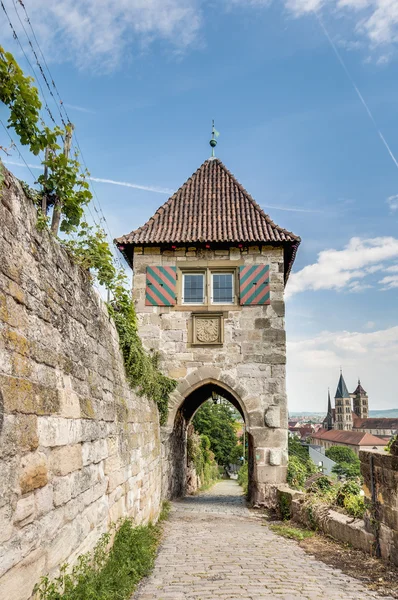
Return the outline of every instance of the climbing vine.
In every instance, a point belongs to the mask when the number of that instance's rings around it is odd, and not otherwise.
[[[113,255],[104,231],[101,227],[92,228],[83,220],[84,208],[92,199],[88,181],[89,173],[81,169],[77,152],[71,159],[70,154],[73,126],[69,123],[64,130],[56,126],[52,131],[40,119],[41,100],[31,77],[26,77],[12,55],[0,47],[0,99],[10,110],[8,125],[18,136],[21,144],[26,145],[34,155],[44,152],[43,173],[38,179],[41,190],[27,190],[27,194],[37,206],[38,214],[37,225],[39,229],[49,228],[56,237],[59,230],[74,237],[59,240],[76,263],[86,270],[111,292],[112,299],[108,304],[108,310],[116,325],[128,381],[141,394],[153,399],[158,405],[161,424],[166,421],[169,396],[177,383],[163,375],[158,368],[158,355],[146,353],[139,337],[135,310],[124,271],[115,266]],[[52,208],[52,218],[50,226],[49,212]]]

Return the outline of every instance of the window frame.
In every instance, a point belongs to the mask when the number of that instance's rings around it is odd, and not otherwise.
[[[236,293],[236,270],[230,269],[214,269],[208,268],[208,274],[210,279],[209,283],[210,289],[210,293],[209,300],[208,304],[216,306],[231,305],[235,305],[237,300]],[[230,302],[224,301],[215,301],[213,295],[214,288],[213,279],[213,275],[230,275],[232,282],[232,298]]]
[[[207,303],[207,278],[206,269],[197,269],[199,270],[189,269],[191,270],[182,271],[181,296],[181,304],[185,306],[205,306]],[[194,274],[195,276],[202,275],[203,281],[203,301],[199,302],[185,301],[185,276]]]
[[[180,283],[177,284],[177,292],[178,296],[177,305],[186,309],[191,306],[194,307],[202,307],[206,309],[220,310],[224,306],[229,308],[234,306],[239,307],[239,283],[238,279],[239,267],[235,266],[203,266],[198,267],[181,265],[182,266],[178,266],[177,279]],[[215,302],[212,300],[213,290],[213,274],[230,274],[232,278],[232,302]],[[202,275],[204,280],[204,298],[203,302],[190,302],[185,300],[185,275]]]

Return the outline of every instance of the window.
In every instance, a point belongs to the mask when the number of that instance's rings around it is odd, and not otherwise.
[[[234,273],[211,273],[211,302],[214,304],[232,304],[234,301]]]
[[[183,273],[183,281],[182,300],[183,304],[203,304],[205,300],[205,273]]]
[[[220,305],[233,304],[236,302],[235,291],[236,268],[228,271],[223,271],[220,269],[208,269],[200,271],[182,271],[181,299],[181,303],[185,305]]]

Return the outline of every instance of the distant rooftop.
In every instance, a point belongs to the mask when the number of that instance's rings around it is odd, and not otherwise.
[[[311,435],[311,440],[321,440],[358,446],[384,446],[389,442],[388,438],[382,438],[366,432],[347,430],[336,430],[321,430]]]

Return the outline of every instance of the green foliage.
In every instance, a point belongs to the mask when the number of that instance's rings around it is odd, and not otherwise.
[[[351,516],[362,519],[364,517],[366,510],[365,499],[361,496],[351,495],[347,495],[344,501],[344,507],[346,512]]]
[[[57,153],[61,148],[55,143],[51,145],[47,158],[43,163],[47,168],[47,175],[42,174],[38,177],[38,181],[42,186],[42,194],[46,199],[47,206],[53,206],[55,212],[62,213],[58,216],[62,217],[60,230],[65,233],[70,233],[79,225],[84,213],[84,207],[92,200],[92,196],[87,179],[88,173],[80,173],[80,164],[77,159],[77,152],[74,159],[69,158],[62,152]]]
[[[289,457],[287,476],[287,481],[292,488],[298,489],[302,489],[308,476],[306,465],[297,457],[297,456],[293,455]]]
[[[196,473],[200,478],[201,482],[203,488],[207,487],[219,479],[218,465],[217,464],[213,453],[210,448],[210,439],[205,435],[200,435],[192,429],[188,431],[187,444],[187,452],[188,460],[194,465]]]
[[[308,450],[302,446],[296,438],[289,437],[288,442],[289,460],[288,464],[287,481],[291,487],[298,489],[302,489],[307,479],[317,471],[316,466],[310,458],[309,455]]]
[[[313,531],[307,530],[302,528],[298,528],[283,524],[279,525],[273,524],[268,527],[275,533],[284,537],[298,541],[301,541],[308,538],[313,537],[314,533]]]
[[[336,498],[336,505],[344,508],[344,501],[347,496],[359,496],[361,490],[361,486],[355,481],[349,480],[339,487],[338,492]]]
[[[48,142],[54,142],[56,135],[47,128],[43,129],[39,128],[41,103],[37,88],[32,86],[33,80],[31,77],[25,77],[21,69],[11,53],[6,52],[0,45],[0,101],[10,108],[10,115],[8,121],[9,127],[13,128],[19,137],[20,141],[22,145],[28,145],[31,152],[36,155],[47,146]]]
[[[288,494],[284,494],[281,490],[278,495],[279,495],[279,506],[278,504],[279,512],[280,516],[283,521],[290,520],[291,516],[291,500]]]
[[[248,495],[248,464],[246,461],[240,468],[238,472],[238,482],[241,486],[243,489],[246,496]]]
[[[61,231],[68,233],[78,226],[83,215],[83,207],[93,198],[86,179],[87,173],[80,173],[80,165],[77,159],[77,152],[72,160],[68,155],[69,149],[62,150],[58,142],[59,138],[71,139],[73,126],[69,123],[64,130],[56,126],[52,131],[42,123],[40,117],[40,110],[42,106],[37,89],[33,85],[33,79],[25,76],[12,54],[8,53],[0,45],[0,101],[6,105],[10,111],[8,122],[9,127],[13,128],[19,138],[21,144],[29,146],[30,151],[37,156],[42,151],[46,150],[46,156],[42,162],[44,169],[43,174],[39,176],[38,181],[42,187],[41,196],[43,200],[43,212],[46,216],[48,206],[53,206],[52,232],[58,234],[59,223],[61,222]],[[43,218],[39,223],[39,227],[43,227]]]
[[[385,451],[389,453],[391,453],[392,446],[398,439],[398,434],[395,434],[397,435],[391,437],[386,447],[385,446]]]
[[[68,573],[68,565],[62,565],[60,576],[51,581],[48,577],[42,577],[40,582],[35,588],[38,600],[126,600],[130,598],[138,582],[152,570],[161,531],[159,525],[151,525],[134,527],[131,519],[126,519],[116,533],[112,547],[108,550],[111,537],[108,532],[102,535],[92,554],[87,554],[80,556],[74,568]]]
[[[325,451],[325,455],[332,460],[338,463],[350,463],[354,464],[358,461],[358,457],[350,448],[342,446],[333,446]]]
[[[315,480],[311,485],[308,491],[313,492],[327,493],[328,492],[333,488],[333,483],[328,477],[324,475]]]
[[[219,465],[228,465],[232,463],[231,457],[235,459],[236,447],[238,441],[234,425],[236,421],[236,414],[227,404],[215,404],[210,399],[200,407],[193,419],[193,424],[196,431],[201,434],[207,435],[210,440],[211,448],[216,460]]]
[[[335,446],[326,450],[325,454],[329,458],[335,461],[337,463],[331,471],[340,477],[345,477],[348,479],[357,478],[361,476],[360,465],[360,461],[357,455],[349,448],[342,446]]]

